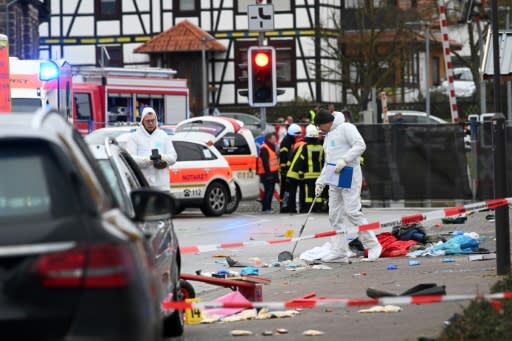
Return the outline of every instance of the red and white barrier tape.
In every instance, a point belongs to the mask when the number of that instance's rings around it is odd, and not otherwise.
[[[342,308],[373,305],[410,305],[465,301],[470,300],[485,300],[512,299],[512,292],[503,292],[501,293],[478,295],[431,295],[409,296],[352,299],[344,298],[296,299],[284,302],[260,302],[238,303],[200,302],[163,302],[162,305],[164,309],[201,309],[224,308],[243,308],[247,309],[260,308],[266,308],[274,310],[293,309],[336,308]]]
[[[444,57],[446,73],[446,77],[448,81],[449,99],[452,119],[452,123],[458,123],[459,121],[458,108],[455,94],[454,81],[453,66],[451,58],[448,34],[448,24],[446,16],[446,10],[444,0],[439,0],[439,12],[440,16],[439,18],[442,37],[442,44],[444,53]],[[426,39],[430,39],[427,36]]]
[[[357,232],[373,230],[377,233],[386,232],[391,232],[394,227],[406,224],[418,223],[428,221],[440,219],[448,217],[457,216],[461,214],[480,211],[488,209],[494,209],[498,207],[512,204],[512,198],[505,198],[503,199],[496,199],[464,205],[457,206],[429,212],[403,216],[398,219],[381,222],[374,222],[358,226]],[[278,244],[282,244],[304,240],[329,237],[343,232],[334,230],[330,230],[300,237],[260,241],[235,242],[181,247],[179,251],[183,254],[218,251],[219,250],[244,248],[262,246],[269,246]]]

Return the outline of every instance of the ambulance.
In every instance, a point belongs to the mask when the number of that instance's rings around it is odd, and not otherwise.
[[[256,199],[259,194],[259,178],[256,173],[257,155],[257,150],[253,135],[250,130],[244,128],[242,122],[231,118],[219,116],[201,116],[182,121],[177,126],[175,130],[175,137],[201,141],[214,145],[224,157],[228,163],[233,173],[233,177],[236,188],[236,194],[232,201],[227,206],[225,213],[233,213],[238,207],[240,200]]]
[[[149,106],[155,109],[160,124],[176,124],[181,121],[189,118],[189,92],[186,79],[176,78],[176,70],[155,68],[78,67],[73,69],[73,91],[74,95],[73,120],[75,127],[84,135],[100,128],[111,126],[132,124],[137,122],[144,107]]]
[[[37,109],[51,106],[56,109],[71,120],[72,97],[72,78],[71,65],[66,61],[62,59],[58,60],[21,60],[14,57],[9,57],[10,81],[10,87],[12,112],[35,112]]]

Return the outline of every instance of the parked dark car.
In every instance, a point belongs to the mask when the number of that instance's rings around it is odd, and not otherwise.
[[[164,292],[144,234],[136,224],[171,219],[172,199],[167,193],[141,188],[130,193],[135,215],[131,217],[122,211],[104,175],[81,136],[61,115],[54,111],[40,111],[35,114],[0,114],[0,247],[0,329],[3,339],[34,340],[160,340],[162,335],[162,319],[161,302]]]
[[[90,145],[90,149],[104,174],[112,191],[120,204],[121,209],[130,217],[135,217],[135,208],[130,196],[131,191],[150,187],[144,175],[136,163],[126,150],[118,145],[113,139],[106,138],[104,144],[98,145]],[[179,253],[179,244],[171,218],[154,222],[143,222],[138,225],[147,237],[157,271],[162,280],[164,292],[166,297],[170,294],[174,297],[178,294],[177,298],[181,300],[180,279],[181,257]],[[172,312],[166,311],[167,316],[165,320],[164,336],[175,336],[183,334],[183,310],[177,310]]]

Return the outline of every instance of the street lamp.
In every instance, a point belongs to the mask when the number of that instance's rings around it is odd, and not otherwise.
[[[420,21],[406,22],[405,25],[419,25],[424,26],[425,30],[424,32],[425,42],[424,80],[424,89],[425,101],[427,117],[427,122],[430,123],[430,113],[431,109],[430,96],[430,90],[429,92],[430,85],[430,81],[429,83],[430,77],[430,21],[421,20]]]

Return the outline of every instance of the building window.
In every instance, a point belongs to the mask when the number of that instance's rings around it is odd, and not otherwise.
[[[121,0],[95,0],[95,15],[98,20],[104,20],[119,19],[121,14]]]
[[[175,16],[195,16],[199,15],[200,11],[200,1],[198,0],[173,0],[173,11]]]
[[[273,4],[274,12],[291,12],[292,8],[294,8],[293,0],[267,0],[267,4]],[[236,10],[236,14],[247,14],[247,5],[256,5],[256,2],[253,0],[235,0]]]
[[[121,45],[117,45],[113,46],[96,46],[96,66],[102,66],[101,64],[102,56],[102,52],[106,49],[108,56],[104,56],[103,61],[104,59],[104,67],[108,66],[113,67],[120,67],[124,66],[123,54],[123,50]]]
[[[296,58],[295,41],[291,39],[273,39],[269,40],[269,45],[274,47],[276,50],[278,86],[285,87],[294,86],[296,79]],[[242,65],[247,65],[247,52],[250,46],[258,46],[258,42],[255,40],[250,41],[235,41],[235,73],[236,79],[235,84],[238,89],[247,89],[247,68],[239,67]]]

